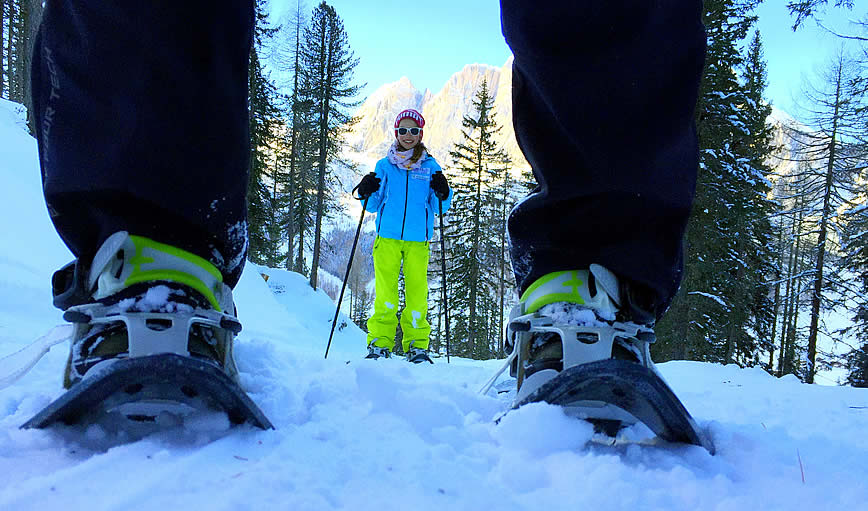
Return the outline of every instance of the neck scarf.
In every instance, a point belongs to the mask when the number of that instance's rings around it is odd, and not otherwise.
[[[413,162],[410,161],[414,151],[412,149],[404,151],[398,149],[398,143],[396,140],[391,146],[388,152],[387,156],[390,162],[398,167],[406,170],[417,169],[421,167],[421,163],[427,158],[427,153],[424,149],[421,156],[417,161]]]

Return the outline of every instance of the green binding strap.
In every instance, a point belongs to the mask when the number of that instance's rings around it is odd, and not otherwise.
[[[124,282],[124,287],[139,283],[160,280],[174,282],[188,286],[202,294],[216,311],[223,312],[216,294],[221,288],[223,277],[219,270],[207,260],[196,255],[173,246],[160,243],[144,237],[133,235],[129,235],[130,240],[134,243],[136,251],[135,256],[129,261],[133,268],[132,272]],[[182,269],[167,269],[164,264],[160,264],[154,269],[143,269],[143,266],[156,263],[156,258],[146,255],[145,251],[152,251],[161,254],[165,254],[177,259],[172,266],[187,266]],[[210,287],[205,281],[212,282]]]
[[[580,277],[578,270],[552,272],[536,280],[522,295],[521,300],[524,304],[524,314],[534,313],[546,305],[559,302],[568,302],[582,305],[586,303],[579,290],[587,284]]]

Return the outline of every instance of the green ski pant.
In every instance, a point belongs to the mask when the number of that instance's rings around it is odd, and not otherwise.
[[[412,347],[428,350],[431,327],[427,319],[427,296],[428,292],[427,271],[429,256],[428,242],[405,241],[379,237],[374,241],[373,254],[375,274],[375,292],[374,313],[367,322],[368,332],[367,343],[393,350],[398,322],[399,286],[399,276],[403,260],[403,268],[405,288],[405,306],[400,318],[403,335],[402,344],[405,354]]]

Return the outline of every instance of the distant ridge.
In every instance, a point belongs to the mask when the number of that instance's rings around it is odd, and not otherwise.
[[[512,159],[514,168],[529,168],[517,144],[512,125],[511,96],[512,57],[500,68],[484,64],[469,64],[451,77],[440,91],[435,94],[428,90],[419,91],[408,78],[404,77],[397,81],[383,85],[367,98],[355,113],[360,120],[347,137],[351,152],[356,153],[359,159],[377,159],[384,156],[394,137],[392,133],[394,117],[403,109],[412,108],[421,111],[426,121],[424,142],[434,156],[444,165],[452,164],[448,154],[455,143],[461,140],[462,118],[473,111],[472,103],[483,81],[487,80],[489,88],[495,99],[495,117],[502,130],[495,139]]]

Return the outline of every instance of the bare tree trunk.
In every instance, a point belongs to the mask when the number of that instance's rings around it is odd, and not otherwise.
[[[837,133],[841,87],[841,68],[839,68],[838,80],[836,86],[836,98],[828,160],[823,200],[823,208],[818,241],[818,253],[816,263],[813,289],[808,343],[806,383],[814,383],[817,341],[819,326],[819,319],[822,297],[823,275],[825,255],[825,249],[831,205],[831,198],[834,166],[836,162],[836,153]]]
[[[727,330],[726,351],[724,360],[726,365],[732,363],[736,353],[737,347],[737,342],[738,328],[737,323],[730,318],[729,325]],[[736,281],[741,283],[744,279],[744,265],[740,264],[736,275]],[[739,254],[743,253],[739,248]]]
[[[285,268],[291,272],[294,268],[293,264],[295,253],[295,231],[296,227],[295,216],[295,204],[297,191],[296,187],[295,164],[296,139],[295,126],[294,127],[296,117],[293,113],[291,122],[293,126],[291,127],[292,133],[291,138],[290,161],[290,165],[287,184],[288,190],[286,220],[287,254]]]
[[[26,69],[27,61],[27,49],[28,45],[27,38],[27,29],[29,22],[29,9],[30,5],[29,0],[19,0],[17,26],[16,49],[15,53],[16,101],[26,105],[27,101],[25,90],[25,84],[27,73]]]
[[[798,368],[794,363],[796,360],[796,345],[797,341],[799,318],[801,311],[801,307],[800,300],[802,287],[803,277],[798,275],[803,269],[801,264],[802,256],[801,248],[797,251],[796,270],[797,276],[794,281],[794,289],[791,306],[790,319],[786,343],[786,358],[787,370],[785,374],[795,374]]]
[[[738,349],[738,322],[734,320],[733,314],[737,311],[730,310],[729,316],[729,324],[727,330],[726,348],[724,360],[725,364],[733,363],[735,357]],[[738,266],[736,273],[736,282],[743,282],[745,273],[745,265],[741,262],[744,258],[744,250],[741,237],[739,237],[735,248],[736,252],[739,256],[735,259]]]
[[[324,214],[325,182],[326,162],[322,160],[325,158],[325,147],[323,147],[327,142],[323,139],[320,143],[320,160],[318,170],[318,188],[316,212],[314,243],[314,247],[311,268],[310,285],[313,289],[317,289],[318,283],[318,272],[321,249],[322,221]],[[320,133],[324,138],[323,131],[321,126]]]
[[[43,9],[43,0],[26,0],[27,4],[27,11],[25,41],[25,48],[23,53],[22,72],[22,92],[25,105],[27,109],[27,121],[31,133],[36,133],[36,121],[33,110],[31,78],[32,54],[35,42],[36,33],[39,27],[41,21]]]
[[[0,0],[0,98],[8,97],[5,93],[6,88],[5,86],[6,82],[5,78],[6,74],[6,68],[4,64],[3,52],[5,39],[4,38],[4,34],[3,21],[5,20],[6,12],[6,0]]]
[[[305,239],[305,234],[308,226],[307,207],[307,192],[300,186],[299,191],[298,226],[297,230],[298,234],[298,244],[296,264],[296,271],[303,274],[306,270],[304,257]],[[299,183],[301,186],[305,181],[310,170],[306,165],[299,169]]]
[[[775,341],[777,334],[778,316],[781,305],[781,279],[782,275],[780,271],[784,263],[783,235],[784,227],[782,224],[778,230],[778,261],[776,273],[776,282],[774,292],[774,301],[772,319],[772,327],[769,338],[769,351],[768,371],[772,372],[773,368],[775,351]]]
[[[7,98],[12,101],[18,100],[18,82],[19,78],[17,74],[17,70],[15,64],[14,53],[15,45],[15,22],[17,17],[15,0],[9,0],[8,6],[7,31],[7,36],[8,40],[7,45],[6,63],[8,90]]]
[[[298,193],[303,193],[298,184],[296,163],[298,151],[298,111],[300,107],[298,100],[299,65],[301,44],[302,22],[301,6],[299,1],[297,5],[295,24],[295,49],[293,69],[293,87],[291,109],[292,113],[291,122],[290,153],[289,184],[289,193],[287,217],[287,225],[288,253],[286,265],[287,270],[294,270],[301,272],[304,269],[300,266],[293,267],[294,243],[296,231],[296,217],[295,205]]]
[[[769,373],[774,365],[775,357],[775,340],[778,335],[778,314],[781,310],[782,302],[784,297],[781,294],[781,280],[783,277],[781,270],[784,266],[784,260],[786,251],[784,247],[784,232],[785,226],[781,220],[781,226],[778,230],[778,269],[776,272],[775,295],[775,303],[772,318],[772,331],[769,337]],[[781,373],[781,366],[779,358],[777,374],[779,377]],[[784,329],[782,316],[780,323],[782,331]]]
[[[504,169],[504,183],[503,193],[501,197],[501,222],[499,226],[500,232],[500,242],[498,258],[499,260],[499,305],[497,329],[498,330],[497,345],[497,356],[502,359],[505,355],[504,330],[505,304],[506,288],[506,236],[507,200],[509,185],[509,169]]]
[[[326,58],[323,84],[321,112],[319,122],[319,151],[317,197],[314,248],[311,269],[310,284],[313,289],[317,288],[319,262],[321,249],[322,221],[325,214],[325,181],[328,157],[328,126],[331,94],[330,87],[332,76],[332,59],[334,55],[334,41],[332,35],[332,21],[329,21],[328,30],[322,33],[321,42]]]
[[[270,239],[273,234],[275,238],[280,239],[280,232],[278,228],[275,234],[275,227],[279,225],[278,220],[279,215],[278,200],[279,188],[278,184],[280,172],[279,160],[276,152],[274,156],[272,178],[272,195],[270,199],[269,212],[270,220],[268,232],[269,236],[269,266],[276,268],[280,259],[279,249],[280,245],[276,239]]]
[[[793,365],[796,358],[796,347],[799,319],[801,308],[800,300],[802,292],[802,285],[804,278],[802,275],[804,268],[803,260],[802,237],[800,234],[803,230],[805,213],[806,199],[802,198],[800,203],[797,222],[795,230],[799,235],[796,240],[793,264],[793,272],[792,276],[793,282],[790,300],[790,311],[789,324],[787,328],[787,336],[785,346],[785,364],[786,374],[792,374],[796,372],[797,366]]]
[[[794,315],[794,310],[798,305],[798,286],[795,277],[798,270],[798,261],[800,257],[801,236],[800,236],[803,214],[803,203],[799,199],[796,204],[796,210],[793,214],[793,220],[791,232],[791,239],[796,240],[789,250],[789,256],[785,297],[784,313],[782,321],[780,358],[778,372],[779,377],[792,371],[790,364],[791,359],[788,347],[789,339],[794,338],[791,332],[796,326],[792,319]]]

